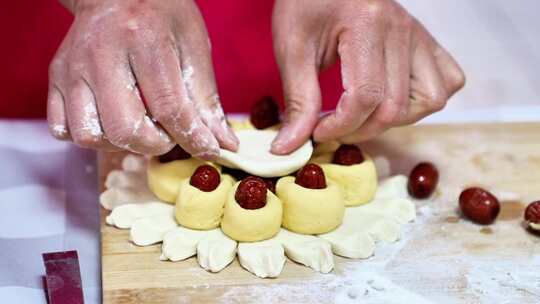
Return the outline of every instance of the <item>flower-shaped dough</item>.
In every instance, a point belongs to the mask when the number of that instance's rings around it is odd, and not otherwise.
[[[131,241],[140,246],[151,246],[156,243],[163,242],[161,260],[181,261],[195,255],[201,268],[216,273],[231,264],[237,254],[243,268],[262,278],[279,276],[283,268],[286,255],[289,259],[323,273],[331,272],[335,263],[331,253],[349,258],[366,258],[373,255],[377,242],[396,242],[400,237],[403,225],[416,217],[415,204],[411,201],[407,191],[407,176],[396,176],[381,182],[374,199],[370,204],[346,208],[342,225],[330,232],[314,236],[296,233],[283,229],[271,239],[258,242],[238,243],[225,235],[220,228],[209,230],[195,230],[179,226],[174,216],[174,206],[153,200],[143,201],[131,201],[123,199],[110,201],[105,207],[110,206],[113,211],[107,218],[106,223],[121,228],[130,228]],[[144,185],[144,171],[140,171],[140,175],[131,175],[135,171],[125,167],[121,171],[113,173],[110,182],[106,184],[107,190],[116,190],[123,189],[131,197],[135,197],[138,193],[133,185]],[[137,159],[144,168],[144,161]],[[134,182],[131,178],[142,179]]]
[[[198,167],[205,164],[211,165],[215,167],[220,171],[220,167],[214,164],[193,157],[183,160],[175,160],[170,162],[162,163],[159,161],[157,157],[152,157],[149,162],[147,172],[147,179],[150,190],[160,199],[166,202],[174,204],[176,201],[178,195],[180,183],[183,179],[189,178]]]
[[[327,187],[323,189],[313,189],[305,188],[295,183],[295,178],[291,176],[280,178],[276,185],[276,192],[283,204],[283,227],[294,232],[305,234],[320,234],[328,232],[339,226],[342,222],[345,210],[345,206],[342,192],[338,185],[331,180],[327,180]]]
[[[377,189],[377,173],[376,168],[372,159],[368,154],[363,153],[364,161],[361,163],[349,166],[329,163],[325,163],[321,164],[322,169],[327,177],[337,183],[342,189],[346,206],[356,206],[368,203],[373,199]]]
[[[232,178],[228,175],[221,175],[221,180],[218,187],[212,191],[208,192],[202,191],[190,184],[190,178],[182,180],[180,184],[178,197],[176,201],[175,216],[178,223],[185,227],[200,230],[207,230],[219,227],[225,203],[229,192],[234,182]]]
[[[271,191],[267,190],[267,198],[265,207],[257,209],[244,209],[238,203],[235,198],[236,190],[241,182],[237,182],[230,191],[225,205],[224,214],[221,224],[221,228],[225,234],[236,241],[251,242],[260,241],[272,238],[279,232],[281,224],[283,211],[280,199],[275,195]]]

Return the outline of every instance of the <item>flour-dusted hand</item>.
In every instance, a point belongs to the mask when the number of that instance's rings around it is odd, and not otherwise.
[[[203,19],[195,3],[190,0],[149,0],[145,1],[125,0],[65,0],[65,5],[75,14],[75,20],[51,64],[48,105],[48,117],[51,131],[56,138],[71,139],[80,146],[92,148],[123,149],[146,154],[162,154],[168,151],[177,143],[193,155],[205,158],[212,158],[218,155],[220,146],[234,151],[237,147],[237,139],[227,126],[217,93],[210,51],[210,45]]]
[[[418,21],[393,0],[277,0],[274,7],[273,22],[274,48],[282,79],[287,110],[284,125],[279,136],[274,143],[273,152],[280,154],[288,153],[299,146],[312,135],[316,141],[339,139],[345,142],[357,142],[369,139],[392,127],[413,123],[430,114],[443,108],[450,97],[464,85],[465,79],[463,72],[453,58],[435,40]],[[321,95],[318,80],[319,71],[335,63],[340,58],[344,91],[334,112],[320,119]]]

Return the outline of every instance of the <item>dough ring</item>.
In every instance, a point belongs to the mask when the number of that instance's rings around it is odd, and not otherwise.
[[[270,152],[271,145],[278,132],[274,130],[242,130],[235,133],[240,141],[238,152],[233,152],[222,149],[217,162],[227,167],[235,169],[240,169],[251,174],[262,177],[275,177],[284,176],[294,172],[306,164],[309,160],[313,151],[313,147],[310,140],[297,150],[288,155],[275,155]]]
[[[171,162],[163,163],[159,162],[158,157],[152,157],[149,162],[147,171],[148,181],[148,185],[151,191],[160,199],[169,203],[174,204],[178,195],[180,182],[184,179],[189,178],[198,167],[205,164],[211,165],[220,171],[220,167],[208,162],[193,157],[183,160],[176,160]]]
[[[267,189],[267,201],[265,206],[259,209],[250,210],[242,208],[237,202],[235,198],[235,194],[240,182],[237,182],[229,192],[225,206],[223,218],[221,224],[221,228],[226,235],[237,241],[250,242],[260,241],[272,238],[279,232],[281,226],[283,210],[282,209],[282,204],[278,197]]]
[[[219,185],[215,190],[208,192],[202,191],[191,185],[189,179],[182,180],[179,187],[179,194],[176,202],[175,211],[175,217],[178,223],[185,227],[200,230],[207,230],[219,227],[223,213],[223,209],[230,189],[235,181],[230,176],[225,174],[221,176],[221,181]]]

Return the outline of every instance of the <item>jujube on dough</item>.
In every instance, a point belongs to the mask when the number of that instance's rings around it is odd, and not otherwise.
[[[254,242],[269,239],[276,235],[280,230],[282,218],[282,204],[278,197],[268,190],[263,180],[257,177],[249,177],[236,183],[229,192],[225,206],[223,218],[221,224],[221,228],[226,235],[235,240],[245,242]],[[244,208],[243,205],[252,209]]]
[[[335,182],[342,189],[346,206],[356,206],[368,203],[372,200],[376,192],[378,186],[376,167],[371,158],[368,154],[361,151],[361,149],[353,145],[341,145],[334,153],[332,158],[334,163],[322,163],[321,166],[327,177]]]
[[[344,216],[345,206],[342,192],[338,185],[333,181],[325,179],[323,171],[316,164],[308,164],[298,173],[297,178],[290,176],[280,178],[276,186],[276,192],[283,204],[283,227],[294,232],[305,234],[322,234],[333,230],[341,224]],[[311,182],[307,184],[301,181],[307,177]],[[319,188],[308,188],[301,185],[302,184]],[[324,181],[325,183],[323,188],[321,183]]]
[[[160,200],[174,204],[177,198],[179,190],[180,182],[185,179],[190,177],[197,168],[202,165],[209,165],[215,167],[218,171],[222,170],[219,166],[212,163],[204,161],[194,157],[185,158],[186,154],[182,152],[181,148],[176,148],[164,155],[168,155],[167,157],[153,157],[149,160],[147,170],[147,181],[150,189]],[[161,162],[160,158],[164,158]]]
[[[175,217],[178,223],[183,226],[191,229],[206,230],[217,228],[220,224],[226,199],[229,191],[233,183],[233,179],[227,175],[220,176],[218,171],[213,167],[206,165],[202,165],[196,169],[191,178],[182,180],[179,186],[179,193],[176,201],[175,212]],[[194,186],[193,181],[196,181]],[[219,183],[215,184],[216,180]]]

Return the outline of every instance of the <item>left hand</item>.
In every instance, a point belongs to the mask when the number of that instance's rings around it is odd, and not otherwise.
[[[422,25],[394,0],[276,0],[273,15],[274,49],[283,84],[286,106],[284,125],[273,144],[272,151],[277,154],[287,154],[302,145],[313,134],[314,141],[325,141],[336,139],[346,143],[355,143],[370,139],[389,128],[413,123],[432,113],[442,109],[450,97],[464,85],[465,77],[459,66],[449,53],[443,49]],[[336,62],[339,57],[341,62],[342,80],[344,91],[334,112],[320,119],[321,95],[317,76],[320,71]]]

